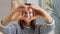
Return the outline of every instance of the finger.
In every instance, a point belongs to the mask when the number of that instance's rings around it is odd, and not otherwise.
[[[12,12],[22,11],[23,10],[27,10],[27,6],[25,5],[21,5],[23,6],[20,6],[13,11]]]
[[[34,10],[40,10],[40,6],[35,5],[31,4],[33,5],[30,5],[30,9],[31,8]]]
[[[33,16],[35,17],[32,17],[28,20],[33,20],[39,17],[37,16]]]
[[[29,19],[29,22],[32,20],[39,18],[43,18],[44,17],[37,15],[39,16],[34,16]]]
[[[24,20],[26,23],[28,20],[28,19],[22,16],[20,16],[18,20]]]
[[[27,6],[26,5],[22,5],[17,8],[17,9],[21,9],[19,8],[27,10]]]
[[[19,12],[16,12],[16,13],[12,15],[12,20],[18,19],[16,18],[19,16]]]
[[[40,13],[39,9],[40,11],[39,7],[32,5],[29,7],[33,10],[34,14],[35,15],[41,14]]]

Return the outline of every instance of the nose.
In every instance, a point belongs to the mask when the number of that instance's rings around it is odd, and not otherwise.
[[[31,17],[28,11],[27,16],[28,19]]]

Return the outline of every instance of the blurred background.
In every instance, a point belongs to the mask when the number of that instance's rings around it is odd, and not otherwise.
[[[60,32],[60,26],[59,28],[60,24],[60,0],[21,0],[22,2],[27,3],[31,3],[37,5],[41,7],[49,13],[54,19],[56,24],[55,33],[55,34],[59,34]],[[11,13],[11,9],[12,5],[11,6],[12,0],[0,0],[0,22],[4,17],[5,19],[5,16],[9,15]],[[41,22],[38,18],[37,21],[42,23],[44,21],[42,20]]]

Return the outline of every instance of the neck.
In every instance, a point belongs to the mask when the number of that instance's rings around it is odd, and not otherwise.
[[[25,23],[25,26],[30,26],[30,23]]]

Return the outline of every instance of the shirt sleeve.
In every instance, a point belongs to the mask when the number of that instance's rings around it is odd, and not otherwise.
[[[15,30],[16,30],[14,26],[15,25],[11,25],[3,26],[0,22],[0,31],[4,33],[5,34],[16,34]]]
[[[55,23],[54,18],[51,24],[49,24],[45,23],[44,25],[46,30],[45,30],[47,33],[55,29]]]
[[[40,27],[40,33],[48,33],[55,29],[55,23],[54,18],[51,24],[48,24],[46,23]]]
[[[50,24],[45,23],[45,25],[51,26],[56,24],[55,23],[54,18],[51,24]]]
[[[46,24],[44,25],[48,28],[49,27],[51,29],[55,29],[55,22],[54,18],[51,24],[44,23]]]

